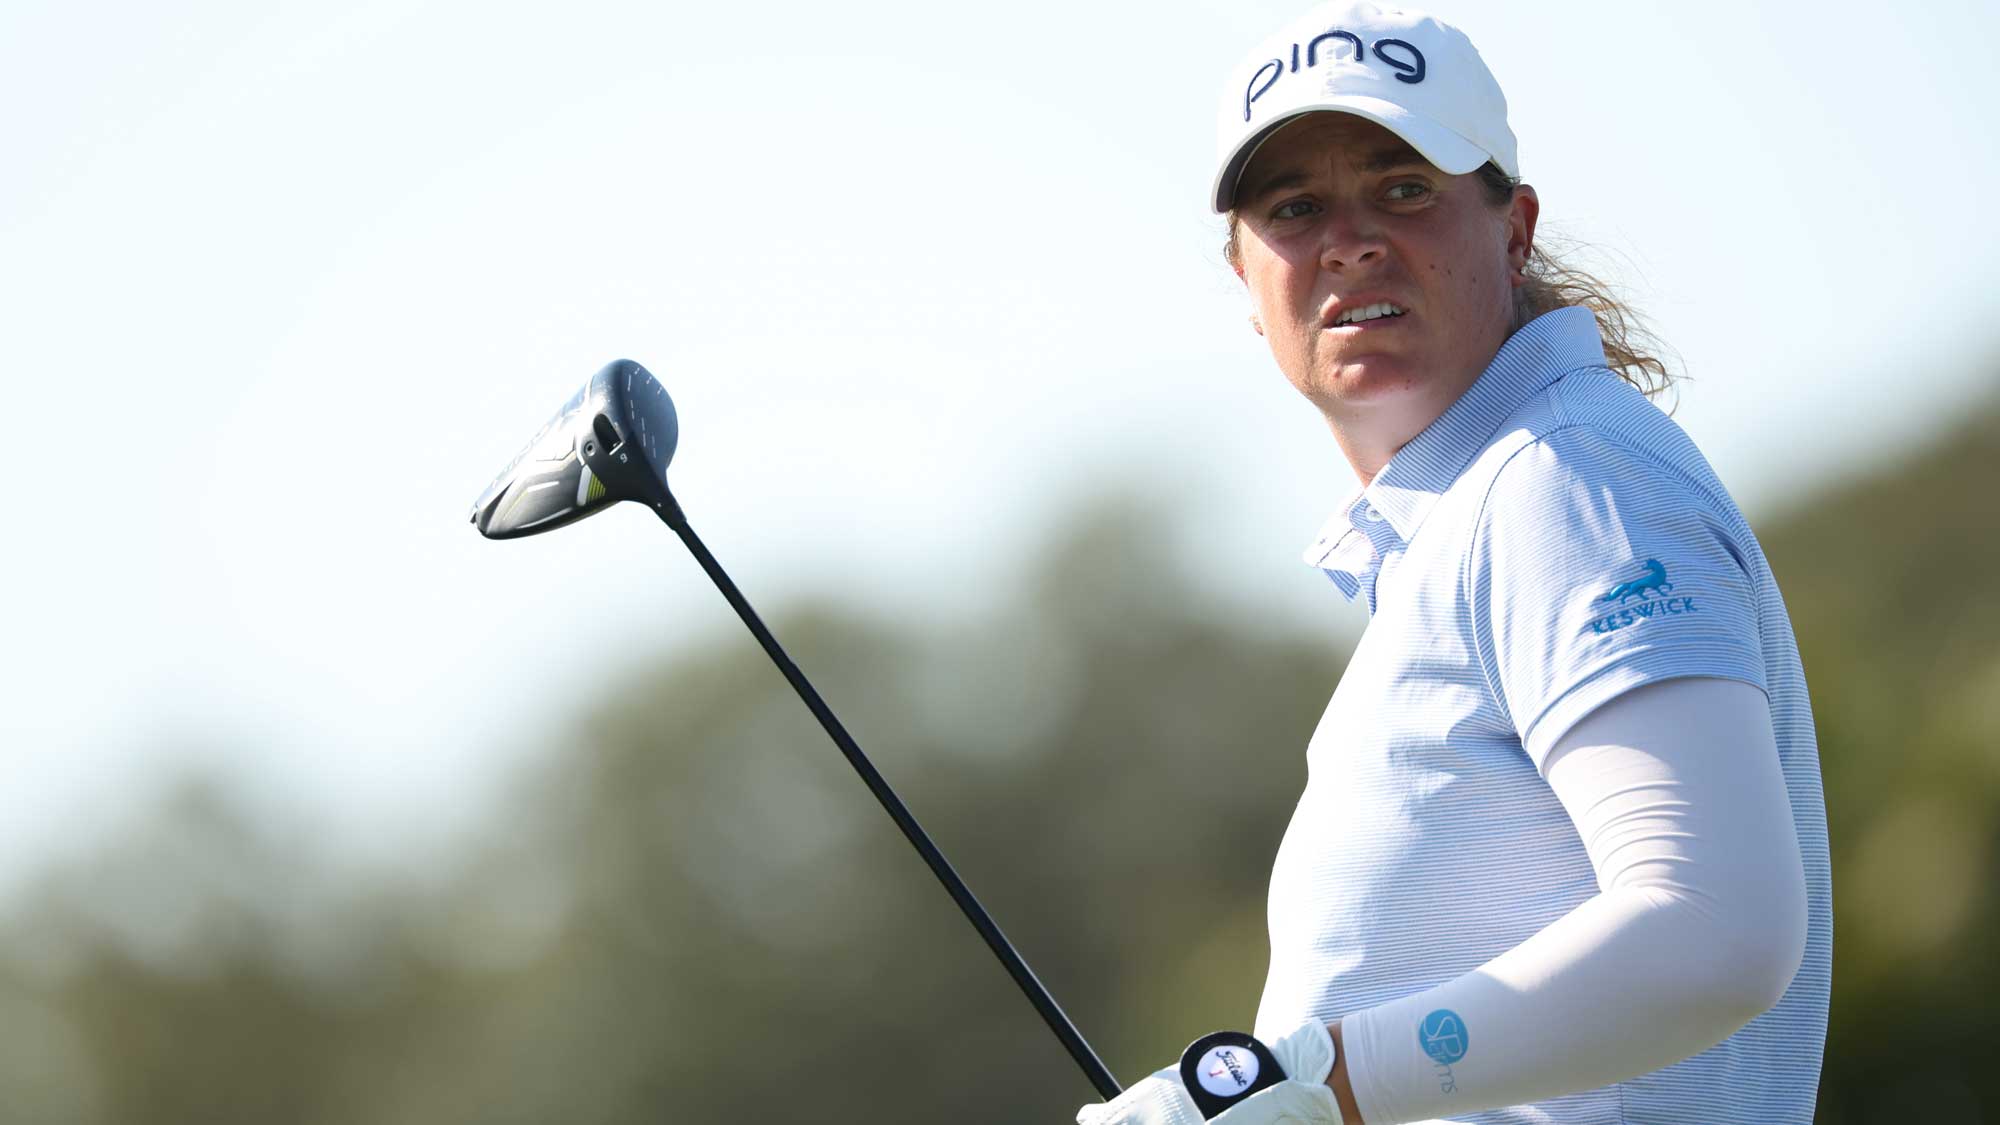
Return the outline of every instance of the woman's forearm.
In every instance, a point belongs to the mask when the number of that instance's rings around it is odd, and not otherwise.
[[[1371,1125],[1455,1115],[1593,1089],[1668,1066],[1720,1041],[1778,1001],[1799,963],[1806,938],[1803,870],[1762,693],[1748,685],[1720,680],[1676,680],[1632,691],[1577,724],[1550,756],[1545,773],[1575,821],[1599,875],[1601,893],[1481,968],[1416,995],[1342,1018],[1341,1055],[1355,1106]]]

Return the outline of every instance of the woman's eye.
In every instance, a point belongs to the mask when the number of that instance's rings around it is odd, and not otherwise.
[[[1301,217],[1310,213],[1313,205],[1309,201],[1295,200],[1280,205],[1272,211],[1272,218],[1281,220]]]

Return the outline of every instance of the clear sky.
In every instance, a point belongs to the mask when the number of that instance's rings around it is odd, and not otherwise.
[[[1152,5],[771,4],[382,2],[10,3],[0,10],[0,370],[12,409],[15,494],[0,570],[9,623],[0,656],[0,892],[189,762],[208,763],[368,862],[453,829],[576,688],[604,675],[578,630],[628,637],[635,653],[725,634],[733,619],[671,536],[635,507],[538,540],[488,544],[464,524],[469,503],[499,465],[602,362],[630,355],[662,376],[684,419],[675,488],[711,545],[766,614],[813,591],[905,620],[974,614],[1078,500],[1110,480],[1168,499],[1194,521],[1159,546],[1245,606],[1345,636],[1360,624],[1297,554],[1352,481],[1319,420],[1277,375],[1219,254],[1222,226],[1205,208],[1221,79],[1249,48],[1307,6],[1263,0]],[[1435,9],[1468,31],[1503,84],[1545,228],[1597,245],[1695,375],[1677,413],[1754,515],[1922,436],[1976,391],[1969,358],[2000,354],[1993,257],[2000,244],[1995,4],[1457,2]]]

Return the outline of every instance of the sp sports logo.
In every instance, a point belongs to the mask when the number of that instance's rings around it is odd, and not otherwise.
[[[1592,632],[1599,634],[1609,633],[1657,617],[1677,616],[1697,612],[1692,596],[1666,597],[1674,588],[1664,565],[1658,559],[1645,559],[1641,573],[1616,583],[1592,604],[1608,603],[1618,607],[1589,621]]]
[[[1437,1009],[1425,1016],[1418,1029],[1420,1045],[1433,1062],[1440,1081],[1440,1090],[1444,1093],[1456,1093],[1456,1086],[1452,1066],[1464,1058],[1469,1048],[1469,1039],[1464,1022],[1455,1011],[1448,1009]]]

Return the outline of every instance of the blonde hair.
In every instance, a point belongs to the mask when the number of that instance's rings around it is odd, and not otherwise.
[[[1562,307],[1583,306],[1595,316],[1609,367],[1627,382],[1649,397],[1669,389],[1679,378],[1658,354],[1668,350],[1652,331],[1646,319],[1611,284],[1564,259],[1575,247],[1566,245],[1561,253],[1552,251],[1544,238],[1531,251],[1525,268],[1526,282],[1514,290],[1514,320],[1511,327],[1516,330],[1543,314]],[[1476,172],[1490,205],[1501,208],[1509,204],[1520,179],[1508,176],[1491,161]],[[1231,267],[1241,267],[1238,216],[1233,210],[1228,214],[1228,238],[1223,252]]]

